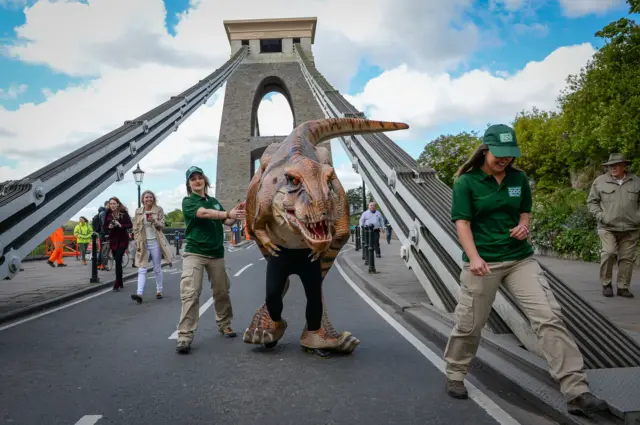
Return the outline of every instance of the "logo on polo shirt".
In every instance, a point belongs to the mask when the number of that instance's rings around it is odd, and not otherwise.
[[[521,195],[521,187],[508,187],[508,192],[510,197],[520,197]]]
[[[500,141],[503,143],[511,143],[513,142],[513,138],[511,133],[501,133],[499,136]]]
[[[221,209],[221,205],[219,204],[215,204],[214,207],[216,210],[220,210]]]

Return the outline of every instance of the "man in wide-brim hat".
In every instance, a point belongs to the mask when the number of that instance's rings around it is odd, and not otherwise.
[[[587,201],[588,208],[596,217],[598,224],[598,233],[602,242],[601,256],[600,281],[603,287],[603,295],[608,298],[613,296],[612,282],[613,266],[617,256],[618,265],[617,295],[629,298],[634,297],[629,289],[634,265],[636,258],[636,251],[640,233],[640,178],[626,169],[629,162],[622,153],[613,153],[603,165],[608,168],[608,172],[596,178],[593,183]]]

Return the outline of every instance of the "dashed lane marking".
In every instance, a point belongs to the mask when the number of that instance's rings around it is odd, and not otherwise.
[[[247,269],[253,265],[253,263],[250,263],[244,267],[237,272],[234,276],[234,277],[238,277],[241,274]]]
[[[213,297],[210,297],[204,304],[200,306],[199,313],[200,318],[206,310],[213,304]],[[177,340],[178,336],[178,330],[177,330],[172,333],[168,339],[171,340]]]
[[[102,417],[102,415],[84,415],[79,421],[74,424],[77,425],[93,425],[97,423]]]

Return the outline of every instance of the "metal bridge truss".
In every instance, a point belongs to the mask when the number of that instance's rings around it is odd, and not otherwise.
[[[125,174],[173,131],[221,87],[248,54],[248,46],[244,46],[220,68],[187,90],[148,112],[19,181],[9,181],[0,185],[0,278],[15,276],[20,268],[21,260],[57,228],[115,182],[123,179]],[[451,314],[457,304],[462,253],[454,225],[450,222],[451,190],[437,178],[433,170],[420,168],[415,160],[383,133],[339,138],[352,163],[384,210],[402,243],[401,256],[418,278],[434,306]],[[637,343],[588,304],[558,278],[545,268],[553,292],[562,308],[564,319],[584,356],[587,367],[592,369],[640,366],[640,347]],[[526,317],[510,293],[501,288],[496,298],[487,326],[494,333],[513,333],[527,349],[540,355],[535,336]],[[298,43],[294,47],[298,62],[312,92],[327,117],[363,117],[322,75],[308,58]]]

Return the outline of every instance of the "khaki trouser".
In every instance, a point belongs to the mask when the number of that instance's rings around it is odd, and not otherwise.
[[[633,270],[636,259],[636,251],[638,242],[640,235],[640,231],[618,232],[614,232],[602,229],[598,229],[598,233],[602,242],[600,276],[600,281],[603,286],[608,285],[612,283],[613,267],[617,256],[618,262],[618,281],[617,285],[618,289],[628,289],[630,285]]]
[[[199,319],[199,300],[201,295],[204,272],[206,270],[212,290],[216,315],[216,323],[220,331],[230,326],[233,315],[232,306],[229,294],[230,284],[226,271],[224,258],[212,258],[185,252],[183,256],[183,270],[180,283],[180,291],[182,303],[182,309],[178,327],[178,340],[192,342]]]
[[[460,294],[458,303],[454,313],[456,324],[451,333],[444,354],[444,359],[447,364],[446,376],[452,380],[463,381],[468,371],[468,366],[476,354],[480,341],[482,329],[488,319],[499,286],[502,282],[518,301],[527,316],[549,366],[550,375],[560,383],[561,391],[568,401],[589,390],[582,356],[576,344],[566,328],[561,318],[561,310],[539,265],[535,259],[531,257],[523,260],[498,263],[488,263],[491,272],[484,276],[474,276],[469,269],[469,264],[465,264],[461,274]]]

